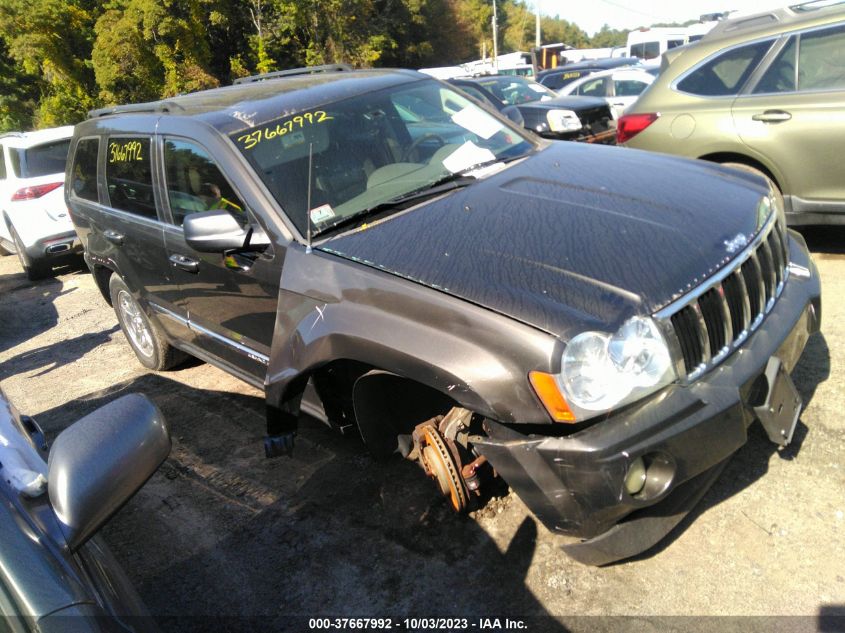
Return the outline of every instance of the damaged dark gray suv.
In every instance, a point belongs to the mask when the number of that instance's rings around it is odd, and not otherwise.
[[[291,449],[300,410],[359,434],[375,457],[401,454],[418,462],[460,512],[496,477],[503,478],[551,531],[576,537],[563,546],[572,557],[589,564],[603,564],[640,553],[661,539],[703,495],[757,419],[779,446],[789,443],[802,403],[789,375],[821,317],[819,276],[800,235],[786,229],[781,195],[756,176],[709,164],[634,151],[538,140],[437,80],[411,71],[319,69],[277,73],[237,85],[162,101],[93,112],[74,132],[66,183],[67,200],[88,264],[140,361],[152,370],[168,368],[190,353],[266,390],[269,456]]]

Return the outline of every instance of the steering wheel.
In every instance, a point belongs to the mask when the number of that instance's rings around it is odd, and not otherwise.
[[[435,140],[439,143],[438,148],[446,145],[446,141],[439,135],[432,133],[425,133],[417,138],[405,149],[400,158],[400,162],[410,162],[408,160],[413,152],[424,142],[431,139]]]

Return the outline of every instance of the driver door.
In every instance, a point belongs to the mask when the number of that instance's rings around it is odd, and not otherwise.
[[[163,140],[163,159],[166,199],[169,210],[169,226],[166,232],[166,245],[170,265],[186,306],[192,338],[190,344],[196,355],[222,366],[248,382],[261,387],[266,373],[276,316],[280,271],[280,266],[275,264],[272,244],[260,252],[201,253],[187,246],[181,225],[188,214],[210,210],[226,210],[244,226],[251,225],[254,235],[264,235],[264,230],[206,149],[192,141],[166,136]]]

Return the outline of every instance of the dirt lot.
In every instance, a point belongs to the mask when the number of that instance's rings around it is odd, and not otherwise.
[[[634,561],[599,569],[580,566],[558,551],[558,540],[537,523],[514,495],[498,498],[472,517],[454,516],[416,466],[399,460],[380,465],[371,461],[357,438],[337,435],[304,418],[294,457],[267,460],[262,456],[263,402],[260,393],[210,366],[195,361],[171,373],[149,373],[138,364],[89,274],[80,268],[65,268],[55,280],[27,283],[13,256],[0,259],[0,381],[20,410],[35,416],[51,437],[81,415],[124,392],[145,392],[157,402],[171,424],[174,440],[172,456],[146,486],[105,528],[105,536],[163,629],[307,630],[307,620],[290,621],[289,616],[404,617],[470,616],[470,628],[481,628],[484,618],[524,618],[533,630],[688,630],[695,625],[721,630],[840,630],[845,620],[822,618],[845,613],[845,425],[839,415],[845,408],[845,382],[842,378],[845,325],[845,229],[806,232],[823,277],[823,332],[812,339],[794,375],[806,404],[793,445],[779,453],[757,428],[697,509],[659,547]],[[765,616],[767,617],[693,620],[658,616]],[[216,619],[173,619],[169,616],[210,616]],[[636,620],[606,618],[619,615],[636,616]]]

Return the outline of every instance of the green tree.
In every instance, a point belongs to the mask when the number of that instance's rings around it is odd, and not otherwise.
[[[456,17],[475,45],[472,57],[480,57],[485,51],[488,56],[492,54],[492,4],[485,0],[462,0],[456,4]]]
[[[129,6],[126,10],[111,9],[101,16],[96,25],[95,30],[97,35],[92,54],[93,64],[101,102],[108,105],[154,100],[158,98],[162,90],[163,78],[163,66],[143,37],[143,33],[139,26],[142,22],[142,14],[136,9]]]
[[[204,3],[200,0],[127,0],[120,6],[116,6],[102,15],[95,26],[97,35],[92,57],[101,99],[107,104],[148,100],[218,86],[220,81],[207,70],[211,56],[205,26],[208,16],[204,11]]]
[[[40,95],[41,82],[40,77],[26,73],[21,64],[12,59],[4,40],[0,38],[0,132],[15,130],[27,130],[33,126],[33,117]]]
[[[0,5],[0,35],[6,43],[11,58],[22,66],[24,73],[39,77],[41,81],[42,96],[32,119],[36,126],[49,126],[75,122],[83,118],[87,110],[95,105],[94,75],[90,60],[90,54],[94,37],[94,26],[99,4],[82,0],[4,0]]]
[[[590,46],[594,48],[616,47],[625,45],[627,41],[627,31],[612,29],[605,23],[598,32],[590,38]]]

